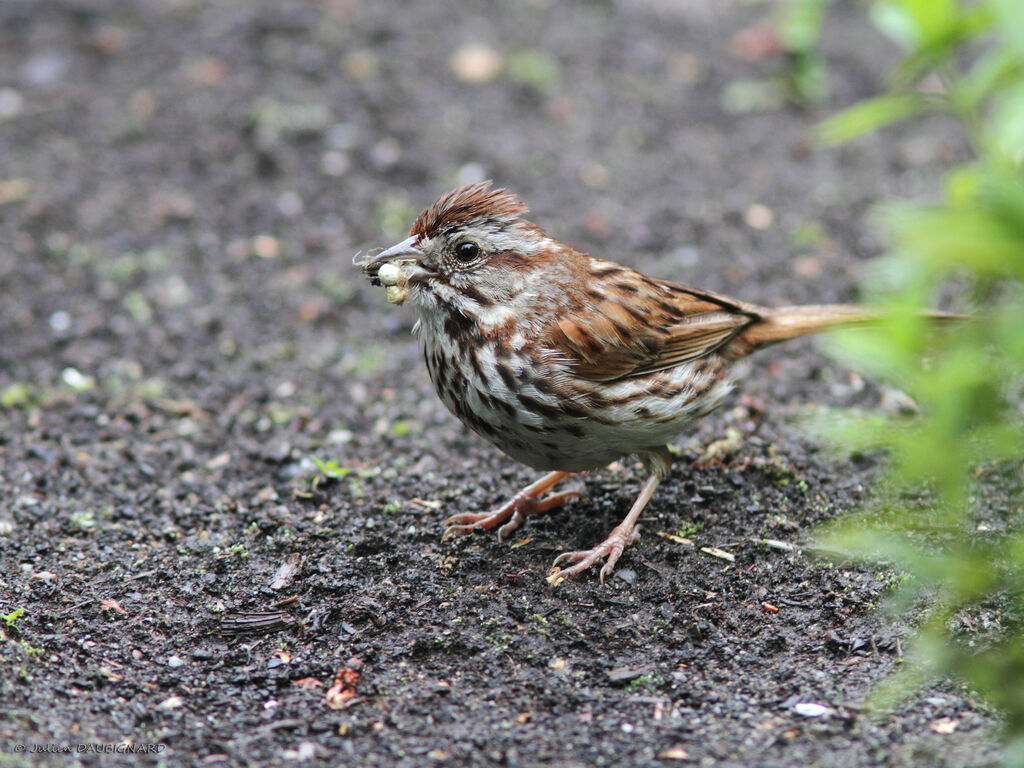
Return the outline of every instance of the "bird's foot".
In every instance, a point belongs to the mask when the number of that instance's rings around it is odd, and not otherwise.
[[[460,513],[449,518],[443,523],[446,527],[442,536],[442,542],[452,537],[491,529],[499,525],[498,535],[499,541],[517,529],[528,515],[542,514],[565,505],[570,500],[584,497],[582,493],[574,490],[551,494],[543,498],[538,497],[569,474],[565,472],[552,472],[518,493],[507,503],[495,510],[485,513]]]
[[[567,579],[572,578],[593,566],[601,559],[606,560],[600,572],[601,584],[613,571],[616,563],[627,546],[635,542],[639,537],[639,533],[631,524],[626,527],[625,522],[614,529],[604,542],[590,550],[574,551],[561,554],[554,561],[546,578],[549,584],[556,585]],[[562,563],[576,563],[570,567],[562,568]]]
[[[563,553],[555,559],[547,578],[548,583],[554,586],[585,571],[603,558],[605,562],[600,572],[601,583],[613,572],[615,564],[627,546],[635,542],[639,537],[636,524],[640,514],[650,499],[655,489],[663,477],[667,476],[671,460],[666,448],[649,454],[648,461],[649,474],[640,493],[623,521],[613,529],[604,542],[590,550]],[[576,563],[570,567],[561,568],[560,563]]]

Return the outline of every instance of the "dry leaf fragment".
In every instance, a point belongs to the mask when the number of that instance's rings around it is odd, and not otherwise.
[[[735,556],[732,554],[721,549],[713,547],[702,547],[700,551],[718,558],[731,562],[735,562]]]
[[[121,615],[126,615],[126,611],[122,608],[116,600],[108,598],[101,601],[100,606],[101,610],[112,610]]]
[[[677,745],[664,751],[658,755],[658,759],[663,760],[667,760],[686,761],[690,759],[686,750],[681,746]]]
[[[282,589],[290,584],[299,570],[300,564],[300,558],[298,554],[292,553],[282,563],[277,570],[270,585],[271,589],[277,591]]]
[[[652,665],[648,664],[643,664],[634,666],[621,666],[608,671],[607,675],[610,682],[615,683],[624,682],[636,679],[649,673],[652,669]]]
[[[108,681],[114,683],[122,681],[124,677],[124,675],[113,670],[110,666],[102,665],[98,671],[101,676]]]
[[[767,547],[783,551],[795,551],[799,548],[792,543],[775,539],[766,539],[761,539],[761,543]]]
[[[422,499],[417,497],[409,500],[411,504],[413,504],[427,508],[435,511],[441,509],[442,505],[442,502],[438,500],[432,500]]]
[[[337,672],[331,686],[326,693],[326,702],[328,707],[332,709],[345,709],[356,696],[356,689],[360,675],[359,669],[364,665],[360,659],[354,657],[349,659],[345,666]]]
[[[661,537],[683,545],[693,546],[693,540],[663,531],[658,531],[657,535]]]

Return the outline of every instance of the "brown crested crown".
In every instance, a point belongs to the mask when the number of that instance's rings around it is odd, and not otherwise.
[[[410,234],[430,237],[475,223],[513,219],[527,212],[528,208],[513,194],[502,188],[491,190],[491,180],[475,184],[462,186],[445,194],[417,217]]]

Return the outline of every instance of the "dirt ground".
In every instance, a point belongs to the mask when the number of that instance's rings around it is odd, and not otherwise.
[[[440,544],[444,516],[491,507],[534,477],[464,429],[434,397],[409,330],[413,319],[362,280],[352,255],[401,238],[418,210],[457,182],[492,178],[523,196],[539,224],[580,248],[666,277],[763,303],[849,301],[881,243],[870,210],[882,198],[927,194],[963,147],[945,125],[919,124],[830,151],[814,146],[812,126],[839,107],[876,92],[895,54],[864,21],[858,4],[837,4],[824,39],[832,77],[828,103],[809,111],[779,105],[747,82],[783,70],[761,25],[768,8],[735,0],[505,1],[3,0],[0,12],[0,615],[0,765],[447,765],[984,766],[999,761],[994,716],[955,684],[939,682],[911,697],[888,718],[869,717],[861,706],[874,685],[901,661],[910,620],[880,610],[894,574],[806,556],[800,547],[816,524],[867,504],[881,457],[827,454],[799,424],[811,412],[897,408],[899,395],[829,360],[818,342],[800,341],[761,354],[726,407],[678,442],[680,459],[644,514],[644,534],[603,587],[593,574],[551,589],[543,578],[557,551],[593,546],[623,516],[643,477],[633,458],[584,478],[588,499],[525,525],[511,545],[483,535]],[[688,536],[691,547],[656,533]]]

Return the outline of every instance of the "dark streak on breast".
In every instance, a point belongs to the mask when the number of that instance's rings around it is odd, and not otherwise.
[[[581,426],[572,424],[562,426],[564,430],[577,439],[582,439],[586,434],[586,430]]]
[[[470,349],[468,353],[468,358],[472,368],[479,379],[484,381],[484,374],[476,349]]]
[[[549,395],[554,394],[555,389],[552,383],[546,379],[541,377],[535,377],[530,382],[537,390],[543,394],[547,394]]]
[[[469,285],[460,289],[461,294],[475,302],[481,307],[488,307],[493,305],[493,301],[483,293],[473,286]]]
[[[505,363],[497,363],[496,369],[500,377],[510,391],[515,391],[516,387],[516,380],[509,366]]]
[[[549,405],[536,399],[523,394],[516,394],[517,400],[529,411],[548,419],[556,419],[563,415],[563,409],[556,406]]]
[[[453,309],[449,309],[444,322],[444,329],[447,334],[458,342],[461,349],[466,342],[475,332],[475,324],[472,319]]]

